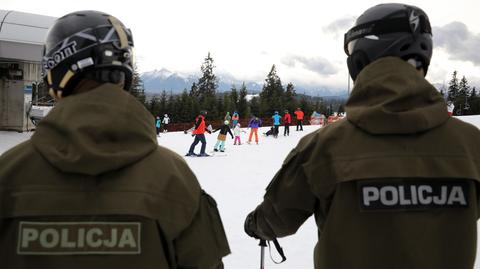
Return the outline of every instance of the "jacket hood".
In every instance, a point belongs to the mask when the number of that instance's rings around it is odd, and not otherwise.
[[[87,92],[67,97],[61,100],[40,124],[32,138],[33,145],[50,164],[63,172],[96,175],[109,171],[115,170],[133,163],[139,160],[157,148],[157,143],[153,116],[131,95],[116,85],[107,83]]]
[[[397,57],[384,57],[366,66],[359,75],[345,108],[348,120],[359,128],[371,134],[412,134],[426,131],[442,124],[449,119],[445,101],[439,92],[421,75],[408,63]]]

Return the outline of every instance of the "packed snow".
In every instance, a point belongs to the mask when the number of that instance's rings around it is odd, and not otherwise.
[[[230,245],[232,253],[224,259],[225,268],[235,269],[254,268],[259,268],[260,260],[260,248],[257,241],[247,236],[243,230],[243,225],[246,215],[258,205],[262,200],[265,188],[281,165],[288,152],[296,145],[301,137],[318,129],[318,126],[304,126],[304,132],[295,132],[295,126],[291,126],[290,136],[283,136],[283,127],[281,127],[278,139],[261,135],[269,129],[265,127],[259,129],[260,145],[246,143],[249,131],[245,128],[246,133],[242,133],[242,145],[233,145],[233,140],[228,137],[226,144],[226,152],[212,157],[184,157],[187,162],[196,175],[203,188],[216,199]],[[266,250],[266,268],[300,268],[304,269],[313,268],[313,251],[317,238],[317,228],[312,216],[299,230],[295,235],[279,239],[287,257],[287,261],[279,265],[274,264]],[[158,140],[159,144],[172,150],[184,156],[193,140],[190,134],[185,134],[181,132],[162,133]],[[0,132],[0,154],[19,143],[28,139],[33,133]],[[207,153],[211,153],[217,137],[217,133],[213,134],[206,134],[207,142]],[[480,128],[480,116],[466,116],[459,118]],[[277,261],[280,259],[272,245],[272,254]],[[200,152],[200,142],[196,148],[196,153]],[[476,263],[475,268],[480,269],[480,264]]]

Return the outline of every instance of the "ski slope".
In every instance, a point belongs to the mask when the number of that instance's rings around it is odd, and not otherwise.
[[[290,137],[283,137],[283,126],[278,139],[261,135],[267,128],[259,129],[260,139],[259,145],[246,143],[248,133],[242,133],[242,146],[233,146],[233,140],[228,137],[226,144],[226,156],[216,156],[203,158],[191,157],[184,157],[198,178],[203,188],[216,199],[230,245],[232,253],[224,259],[225,267],[231,269],[259,268],[260,249],[257,241],[247,236],[243,231],[243,223],[246,215],[258,205],[262,200],[265,188],[282,163],[287,154],[298,142],[301,137],[317,129],[319,126],[304,126],[304,132],[296,132],[295,127],[291,127]],[[279,265],[274,264],[268,257],[268,250],[266,254],[266,268],[284,269],[291,268],[297,268],[306,269],[313,268],[313,251],[317,238],[317,229],[312,216],[299,230],[295,235],[279,239],[287,257],[287,261]],[[180,132],[162,134],[158,139],[159,144],[172,150],[183,156],[187,151],[193,139],[191,135]],[[0,132],[0,154],[19,143],[28,139],[32,133]],[[480,116],[465,116],[459,118],[480,128]],[[218,133],[207,135],[207,152],[212,151]],[[276,251],[272,248],[272,253],[278,261]],[[480,269],[480,265],[477,261],[475,268]],[[196,149],[197,154],[200,149],[200,143]]]

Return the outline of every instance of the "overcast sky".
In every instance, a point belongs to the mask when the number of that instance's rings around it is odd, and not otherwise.
[[[138,64],[141,72],[164,68],[181,73],[198,73],[204,58],[210,52],[215,62],[217,73],[228,73],[241,80],[263,81],[273,64],[277,65],[278,73],[284,83],[307,84],[339,88],[346,88],[348,72],[346,65],[346,56],[343,51],[343,34],[353,25],[355,18],[368,8],[383,2],[369,0],[365,1],[339,0],[334,1],[304,0],[286,1],[274,0],[137,0],[132,2],[115,0],[86,0],[76,1],[54,0],[0,0],[2,9],[21,11],[57,17],[73,11],[89,9],[102,11],[118,17],[133,33]],[[431,82],[439,83],[448,82],[454,69],[480,87],[480,23],[479,19],[480,0],[411,0],[404,3],[418,6],[428,13],[433,28],[434,42],[434,51],[428,77]]]

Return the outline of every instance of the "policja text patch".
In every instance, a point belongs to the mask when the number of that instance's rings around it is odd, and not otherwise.
[[[358,181],[357,186],[360,205],[360,208],[364,210],[387,210],[391,209],[402,210],[422,210],[434,208],[460,208],[469,206],[468,202],[469,186],[467,182],[453,181],[412,181],[392,182],[385,180],[380,181]]]
[[[22,255],[86,255],[99,254],[122,255],[133,255],[141,253],[141,224],[138,222],[28,222],[19,222],[17,249],[17,254]]]

